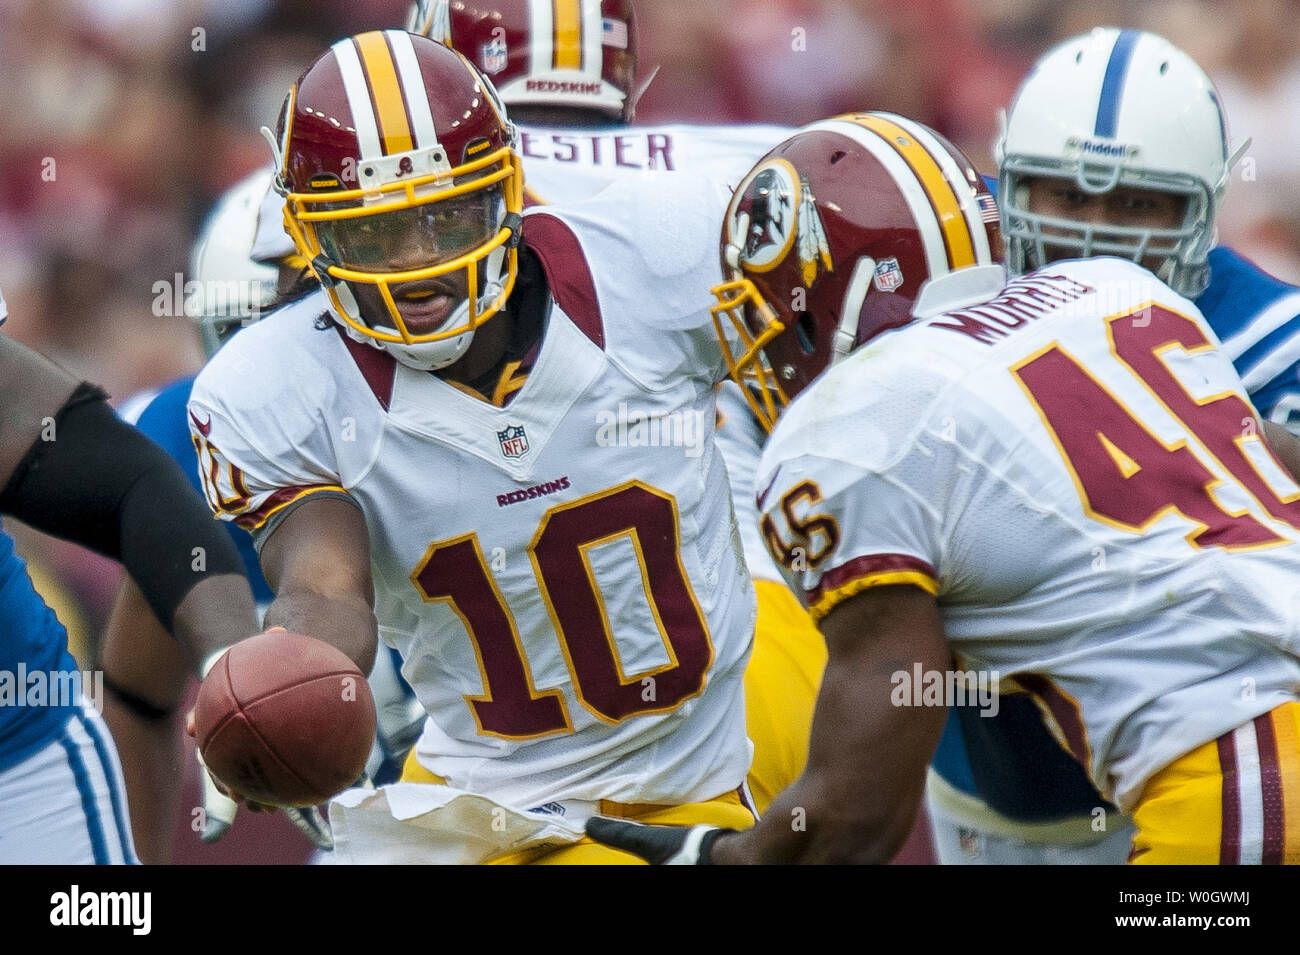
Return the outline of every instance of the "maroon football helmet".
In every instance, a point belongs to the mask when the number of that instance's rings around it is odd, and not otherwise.
[[[416,0],[408,18],[407,30],[443,42],[466,55],[496,85],[506,106],[556,106],[595,111],[626,122],[633,118],[636,63],[636,26],[632,0]]]
[[[448,366],[465,353],[475,328],[502,308],[515,282],[523,185],[521,162],[513,147],[514,131],[492,85],[460,54],[439,43],[399,30],[369,32],[339,41],[309,67],[288,94],[276,138],[277,189],[286,197],[285,228],[330,296],[335,316],[354,337],[385,349],[408,365],[428,371]]]
[[[968,159],[937,133],[920,124],[891,114],[876,112],[846,115],[807,126],[768,153],[740,183],[729,206],[722,234],[723,273],[729,280],[713,289],[718,302],[712,309],[716,330],[726,343],[724,320],[735,326],[746,349],[731,365],[731,377],[739,383],[764,427],[770,431],[782,409],[823,370],[878,334],[912,322],[918,298],[928,280],[970,267],[997,265],[1002,255],[995,202]]]

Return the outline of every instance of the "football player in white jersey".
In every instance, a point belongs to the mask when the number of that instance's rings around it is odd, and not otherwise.
[[[1106,28],[1067,40],[1045,54],[1026,78],[1011,107],[998,148],[1000,204],[1011,272],[1016,275],[1059,259],[1104,254],[1139,260],[1197,305],[1240,374],[1252,403],[1264,418],[1289,425],[1300,404],[1300,290],[1268,275],[1227,247],[1215,246],[1215,226],[1233,163],[1244,148],[1231,149],[1219,98],[1210,79],[1188,56],[1158,35]],[[1128,852],[1132,827],[1113,811],[1042,726],[1034,704],[1024,695],[1007,695],[997,719],[985,719],[969,708],[955,710],[939,747],[927,789],[927,803],[939,859],[946,863],[1122,863]]]
[[[629,127],[636,99],[637,25],[632,0],[511,0],[471,6],[449,4],[446,0],[419,0],[408,13],[407,31],[437,39],[458,50],[492,78],[516,125],[526,181],[525,206],[587,198],[614,182],[640,179],[645,173],[678,172],[707,175],[734,185],[762,154],[794,130],[783,126],[755,125]],[[746,676],[747,724],[756,751],[747,782],[758,811],[803,770],[815,691],[827,656],[820,635],[781,577],[760,539],[752,491],[752,472],[757,463],[762,434],[734,383],[724,383],[718,395],[719,427],[716,437],[732,483],[732,497],[746,562],[755,584],[759,610],[754,650]],[[269,189],[257,217],[250,269],[271,261],[300,260],[283,224],[284,199]],[[415,782],[428,777],[411,754],[405,778]]]
[[[655,171],[689,171],[735,184],[759,157],[794,130],[774,125],[702,125],[680,124],[632,126],[636,103],[650,79],[637,86],[637,24],[633,0],[498,0],[470,5],[446,0],[416,0],[406,29],[441,41],[461,52],[493,81],[519,129],[519,149],[527,175],[526,199],[533,202],[564,203],[591,195],[608,184]]]
[[[523,213],[522,169],[503,104],[466,59],[440,44],[397,30],[340,40],[292,88],[275,138],[277,168],[293,239],[324,288],[235,336],[198,377],[189,408],[210,502],[219,515],[254,531],[264,569],[277,594],[266,620],[334,642],[366,668],[380,636],[403,654],[403,672],[429,714],[416,759],[441,785],[404,784],[346,794],[330,810],[339,855],[345,861],[636,861],[582,838],[581,822],[596,810],[645,819],[745,827],[753,819],[742,790],[750,753],[740,686],[753,634],[754,598],[731,521],[725,470],[713,446],[714,390],[729,362],[696,291],[719,279],[714,233],[729,191],[709,181],[679,175],[612,187],[587,204]]]
[[[1300,489],[1265,445],[1239,378],[1195,305],[1134,264],[1111,258],[1060,262],[1007,283],[996,255],[997,217],[969,163],[926,127],[897,117],[864,113],[813,125],[773,151],[736,192],[724,228],[724,258],[733,281],[718,289],[720,322],[738,327],[750,344],[735,374],[759,388],[768,420],[779,416],[759,467],[759,503],[768,540],[827,636],[830,658],[816,714],[808,769],[755,829],[735,834],[592,820],[592,834],[664,861],[885,861],[907,835],[922,795],[926,769],[953,698],[969,696],[991,714],[1011,684],[1033,696],[1056,734],[1101,791],[1135,820],[1134,862],[1300,862],[1300,828],[1286,808],[1300,801],[1300,644]],[[786,197],[794,229],[773,224],[772,193]],[[790,308],[790,283],[805,291],[804,310]]]
[[[440,40],[461,52],[493,80],[517,127],[526,181],[525,204],[565,203],[597,194],[612,183],[633,180],[655,171],[703,174],[735,186],[761,156],[795,130],[769,125],[703,125],[631,126],[635,103],[646,84],[636,87],[637,23],[632,0],[504,0],[468,5],[442,0],[419,0],[411,9],[407,30]],[[719,392],[717,443],[731,480],[733,505],[748,567],[759,603],[754,649],[746,676],[747,726],[756,751],[747,782],[759,812],[803,771],[813,703],[827,654],[821,636],[772,561],[759,535],[752,483],[765,433],[753,418],[737,385],[727,382]]]

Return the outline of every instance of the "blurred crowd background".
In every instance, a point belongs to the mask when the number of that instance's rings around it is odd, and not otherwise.
[[[330,41],[361,30],[402,25],[408,0],[3,0],[0,17],[0,282],[12,314],[7,330],[120,398],[195,370],[203,360],[194,328],[184,317],[157,315],[155,284],[185,271],[191,241],[214,197],[270,157],[257,128],[272,123],[289,84]],[[1254,141],[1229,191],[1220,237],[1288,281],[1300,281],[1300,3],[1277,0],[917,0],[637,0],[642,76],[658,65],[661,70],[638,107],[639,121],[804,123],[850,109],[888,109],[927,122],[965,148],[983,172],[995,172],[991,152],[999,117],[1029,65],[1055,41],[1099,25],[1134,26],[1159,32],[1190,53],[1218,83],[1234,143],[1249,135]],[[97,632],[117,580],[116,565],[22,534],[45,587],[79,640]]]

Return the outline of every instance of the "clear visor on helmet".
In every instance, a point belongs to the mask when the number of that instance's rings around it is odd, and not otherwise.
[[[717,285],[711,290],[717,301],[710,309],[716,333],[720,340],[729,370],[729,377],[739,385],[751,409],[766,431],[770,433],[789,400],[762,349],[786,328],[751,280],[743,278]],[[737,339],[742,347],[738,357],[734,353]]]
[[[491,240],[500,228],[506,213],[503,187],[499,183],[489,189],[456,197],[364,216],[319,223],[316,230],[321,248],[326,257],[344,268],[369,272],[400,272],[444,263],[465,255]]]

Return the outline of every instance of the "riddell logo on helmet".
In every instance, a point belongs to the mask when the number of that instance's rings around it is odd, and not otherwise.
[[[1105,158],[1129,158],[1138,154],[1139,146],[1091,139],[1081,139],[1077,137],[1071,137],[1066,142],[1067,150]]]
[[[553,80],[529,79],[526,83],[527,92],[572,93],[587,95],[597,95],[601,93],[603,86],[598,82],[558,81]]]

